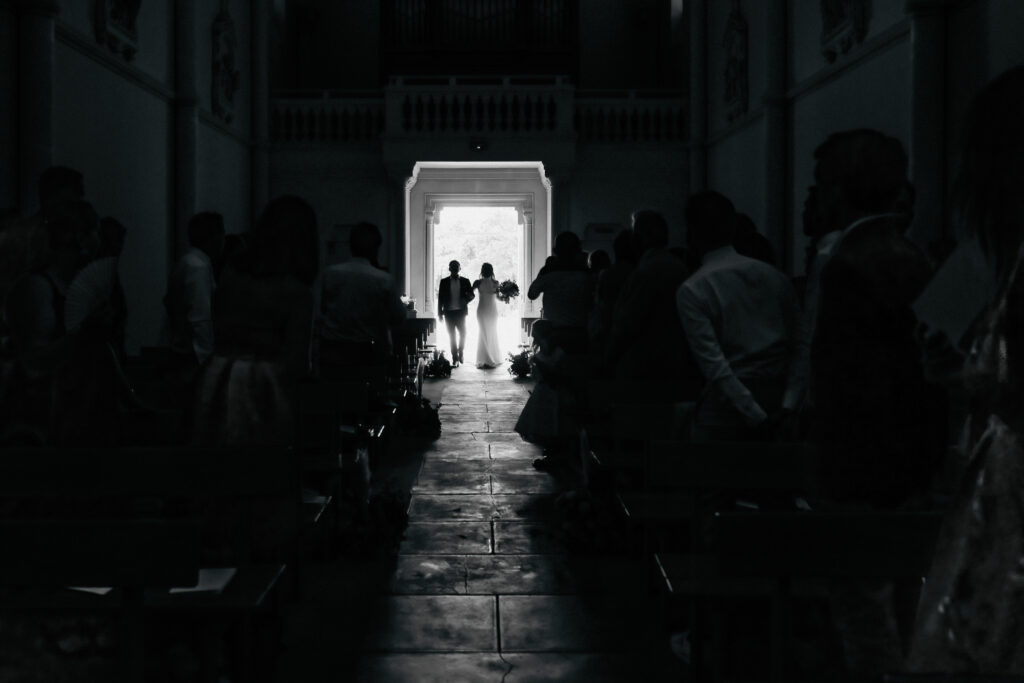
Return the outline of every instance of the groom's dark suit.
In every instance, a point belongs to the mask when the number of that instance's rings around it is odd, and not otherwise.
[[[471,283],[466,277],[458,277],[459,287],[453,302],[452,283],[452,276],[441,279],[438,294],[438,311],[439,317],[445,320],[449,333],[452,357],[453,362],[462,362],[462,357],[465,344],[466,326],[466,318],[468,311],[468,303],[475,298]],[[456,342],[456,331],[458,331],[458,342]]]

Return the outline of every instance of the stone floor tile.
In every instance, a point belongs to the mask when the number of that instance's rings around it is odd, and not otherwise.
[[[502,457],[500,454],[498,457],[489,459],[487,471],[493,475],[532,476],[542,479],[551,479],[550,474],[537,470],[533,465],[533,457]]]
[[[481,472],[465,471],[460,472],[450,471],[421,471],[416,483],[413,488],[413,493],[450,493],[457,494],[490,493],[490,485],[488,476],[485,471]]]
[[[434,476],[452,476],[463,475],[472,476],[492,473],[493,462],[488,458],[477,457],[469,458],[451,458],[436,456],[425,460],[419,472],[419,476],[429,475]]]
[[[447,595],[486,594],[483,590],[471,591],[469,587],[466,560],[466,555],[403,555],[398,558],[390,586],[390,592],[397,595]]]
[[[565,553],[566,549],[562,540],[549,525],[518,521],[499,520],[494,522],[494,552],[498,554],[544,554]]]
[[[542,652],[546,651],[607,652],[639,650],[655,636],[646,632],[657,620],[653,609],[648,613],[643,602],[629,599],[613,599],[607,596],[593,596],[589,598],[577,596],[536,595],[532,596],[500,596],[499,601],[501,628],[502,651]]]
[[[432,444],[425,450],[424,457],[427,464],[433,460],[461,460],[477,458],[482,459],[489,459],[489,444],[472,439],[452,438],[466,436],[472,438],[472,434],[461,435],[457,434],[445,434],[437,441]]]
[[[489,554],[492,550],[492,531],[490,522],[486,521],[436,523],[432,522],[413,522],[408,525],[404,533],[399,553],[406,555],[435,554]]]
[[[530,494],[526,495],[491,495],[496,511],[496,519],[550,519],[554,510],[554,496],[541,494]]]
[[[446,432],[451,433],[483,433],[487,432],[487,422],[483,420],[468,420],[464,421],[448,421],[442,424],[442,433]]]
[[[494,495],[490,496],[446,494],[413,494],[409,512],[410,518],[414,520],[448,521],[455,520],[526,519],[546,518],[551,514],[553,507],[552,497],[541,495]]]
[[[495,651],[496,645],[495,597],[486,596],[415,596],[391,596],[380,599],[381,620],[378,628],[370,629],[365,642],[366,649],[372,651],[401,652],[478,652]]]
[[[478,433],[475,435],[478,440],[493,444],[517,444],[524,443],[521,436],[514,432],[496,432],[494,433]]]
[[[575,592],[575,582],[565,556],[553,555],[478,555],[465,557],[467,591],[471,594],[490,594],[511,595],[566,594]]]
[[[412,496],[409,512],[410,520],[450,521],[459,520],[483,520],[488,521],[494,517],[496,512],[494,501],[490,495],[438,495],[418,494]]]
[[[560,492],[562,488],[558,481],[542,472],[535,470],[531,473],[521,473],[497,472],[491,471],[491,491],[495,494],[551,494]]]
[[[500,459],[525,458],[533,459],[541,456],[544,450],[537,445],[523,442],[520,437],[518,442],[512,441],[490,442],[490,448],[491,458],[496,460]],[[496,437],[501,436],[498,434],[490,434],[485,436]]]
[[[514,420],[488,420],[487,424],[488,426],[488,432],[493,433],[514,433],[517,422]]]
[[[355,679],[360,683],[449,683],[456,682],[501,683],[511,668],[496,654],[479,653],[467,654],[435,653],[412,653],[408,654],[390,654],[366,656],[359,663]]]
[[[511,669],[504,679],[504,683],[553,683],[566,681],[594,683],[620,683],[624,681],[637,681],[665,683],[682,681],[687,674],[686,666],[666,652],[663,656],[650,657],[648,653],[632,654],[564,653],[509,653],[502,656]]]

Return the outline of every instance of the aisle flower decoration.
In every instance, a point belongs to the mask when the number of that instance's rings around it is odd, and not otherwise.
[[[518,378],[523,378],[528,377],[532,370],[532,358],[529,350],[524,350],[518,354],[508,353],[508,360],[511,362],[508,368],[508,372]]]
[[[451,376],[452,366],[446,357],[443,351],[435,353],[434,358],[426,364],[425,371],[425,376],[435,378],[447,378]]]
[[[498,299],[507,304],[509,303],[511,299],[517,297],[520,292],[519,288],[516,282],[512,280],[505,280],[498,285],[496,295]]]

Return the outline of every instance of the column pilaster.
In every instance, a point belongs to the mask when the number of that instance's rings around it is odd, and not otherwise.
[[[199,106],[196,78],[196,56],[195,43],[196,23],[195,0],[175,0],[175,99],[174,106],[175,128],[174,150],[175,154],[175,231],[172,248],[175,261],[183,255],[188,246],[187,223],[196,210],[196,197],[198,156],[197,151],[198,112]]]
[[[922,247],[946,233],[945,191],[945,78],[946,28],[948,0],[907,0],[906,10],[911,20],[912,67],[910,145],[909,153],[911,178],[916,190],[915,218],[908,236]]]
[[[270,85],[269,55],[270,43],[270,21],[272,9],[270,0],[253,0],[251,12],[252,38],[251,58],[252,62],[251,84],[252,102],[251,133],[252,145],[251,158],[252,168],[251,205],[252,218],[254,222],[269,200],[270,184],[269,135]]]
[[[701,191],[707,188],[707,0],[692,0],[688,3],[690,10],[690,25],[689,29],[690,41],[689,108],[690,115],[689,136],[689,192]]]
[[[55,19],[61,9],[58,0],[22,0],[18,4],[18,160],[18,199],[23,213],[31,213],[38,205],[37,181],[42,172],[53,163],[54,149],[53,128],[53,110],[55,43]]]
[[[766,42],[766,88],[763,99],[765,118],[765,199],[763,232],[775,248],[780,259],[779,265],[788,272],[791,267],[790,258],[792,236],[787,229],[786,214],[788,179],[787,101],[786,94],[787,69],[786,0],[766,0],[766,33],[769,38]]]

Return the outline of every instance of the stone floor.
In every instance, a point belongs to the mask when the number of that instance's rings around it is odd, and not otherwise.
[[[513,430],[531,385],[514,381],[503,367],[486,371],[463,365],[450,378],[425,387],[425,393],[441,406],[442,437],[424,450],[412,482],[409,524],[397,560],[321,569],[310,596],[288,624],[292,645],[284,660],[281,680],[306,680],[306,675],[335,671],[341,680],[378,681],[478,681],[482,682],[680,680],[682,671],[670,657],[659,617],[661,606],[648,597],[640,560],[626,554],[577,556],[564,551],[554,502],[565,484],[531,466],[540,449],[523,442]]]

